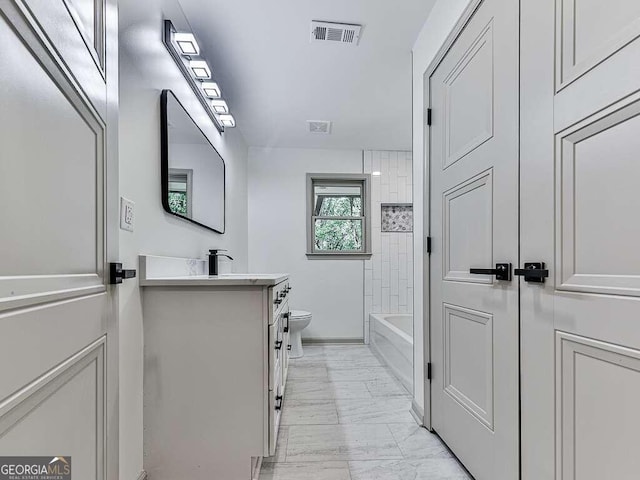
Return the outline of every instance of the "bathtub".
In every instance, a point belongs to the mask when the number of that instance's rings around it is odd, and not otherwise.
[[[396,376],[409,392],[413,392],[413,316],[409,314],[370,314],[370,346],[373,351],[387,366]]]

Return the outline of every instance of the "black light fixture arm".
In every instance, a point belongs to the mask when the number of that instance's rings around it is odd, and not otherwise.
[[[163,43],[171,55],[187,82],[202,105],[204,109],[213,122],[217,130],[222,134],[225,130],[224,128],[220,123],[211,109],[209,101],[205,96],[198,82],[193,77],[186,66],[182,57],[178,52],[174,43],[173,38],[177,31],[171,21],[165,19],[164,22]]]

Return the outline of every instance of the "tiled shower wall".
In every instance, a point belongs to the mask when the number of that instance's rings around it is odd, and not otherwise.
[[[365,260],[364,311],[365,343],[369,344],[369,313],[412,313],[413,301],[413,233],[382,232],[381,223],[381,204],[396,203],[412,203],[412,153],[401,151],[364,151],[364,173],[380,172],[381,176],[372,176],[372,256],[370,260]]]

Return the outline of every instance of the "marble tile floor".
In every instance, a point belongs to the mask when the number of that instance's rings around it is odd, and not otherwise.
[[[259,480],[472,480],[437,436],[418,426],[410,413],[411,396],[370,350],[368,346],[350,345],[324,345],[320,346],[305,346],[305,356],[291,361],[276,455],[264,460]]]

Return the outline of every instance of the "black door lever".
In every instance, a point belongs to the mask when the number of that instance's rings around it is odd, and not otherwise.
[[[545,278],[549,278],[549,270],[545,268],[545,262],[529,262],[524,264],[524,269],[515,269],[515,276],[523,276],[526,282],[537,283],[545,283]]]
[[[127,270],[123,269],[121,263],[109,263],[110,271],[110,275],[109,284],[121,284],[124,279],[136,278],[136,270]]]
[[[497,280],[504,281],[512,281],[512,274],[511,276],[512,269],[512,263],[497,263],[495,269],[491,269],[473,268],[470,269],[470,274],[487,275],[495,275]]]

